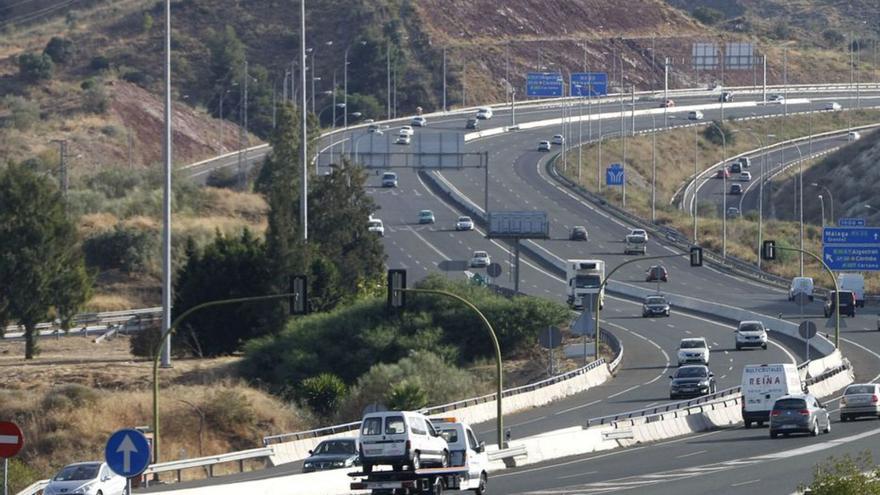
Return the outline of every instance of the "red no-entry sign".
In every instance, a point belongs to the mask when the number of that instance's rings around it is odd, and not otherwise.
[[[20,429],[15,423],[9,422],[0,422],[0,458],[8,458],[13,457],[22,449],[24,442],[24,438]]]

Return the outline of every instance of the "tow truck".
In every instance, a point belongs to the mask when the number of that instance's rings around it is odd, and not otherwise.
[[[486,493],[488,479],[487,472],[488,459],[485,450],[485,444],[477,441],[472,429],[466,424],[458,421],[454,418],[431,419],[433,425],[447,441],[450,449],[450,466],[443,468],[428,468],[412,470],[408,469],[349,473],[351,477],[360,479],[349,484],[352,490],[370,490],[373,495],[439,495],[446,491],[472,491],[477,495]]]

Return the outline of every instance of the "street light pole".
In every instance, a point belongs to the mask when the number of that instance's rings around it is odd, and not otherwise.
[[[825,227],[825,210],[824,199],[822,194],[818,194],[818,198],[820,201],[822,226]]]
[[[170,0],[165,0],[165,20],[164,87],[165,91],[164,100],[164,174],[163,205],[163,281],[162,285],[163,329],[169,329],[171,325],[171,280],[172,276],[171,265],[171,235],[172,153],[172,136],[171,77],[171,9]],[[164,341],[161,354],[161,364],[163,368],[171,367],[171,343],[169,335]]]
[[[727,189],[726,185],[727,181],[727,167],[726,162],[727,158],[726,147],[726,137],[723,129],[713,121],[710,121],[710,125],[713,125],[720,133],[722,140],[722,170],[724,170],[722,177],[723,184],[722,199],[722,257],[726,259],[727,229]],[[695,181],[695,194],[697,190]]]
[[[447,49],[444,45],[442,55],[443,59],[442,60],[442,92],[442,109],[445,113],[447,110]]]
[[[822,189],[828,194],[829,200],[829,206],[830,212],[829,223],[834,225],[834,205],[833,196],[830,190],[825,186],[815,182],[811,183],[811,187],[817,187]]]
[[[301,171],[302,175],[301,182],[300,200],[301,206],[300,220],[302,227],[302,239],[304,243],[308,241],[308,203],[307,199],[308,189],[308,165],[307,158],[308,136],[306,102],[306,40],[305,17],[305,0],[300,0],[300,31],[300,52],[302,95],[301,104]]]

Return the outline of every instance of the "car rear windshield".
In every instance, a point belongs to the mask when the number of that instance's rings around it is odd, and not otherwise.
[[[762,325],[754,323],[747,323],[749,324],[744,324],[740,327],[740,331],[750,332],[755,331],[759,331],[763,330],[763,329]]]
[[[385,434],[402,434],[406,432],[404,418],[401,416],[387,416],[385,422]]]
[[[806,408],[806,402],[802,399],[781,399],[776,402],[773,409],[782,410],[800,410]]]
[[[693,341],[681,341],[680,348],[684,349],[695,348],[705,348],[705,341],[695,340]]]
[[[706,369],[701,367],[697,367],[693,368],[682,368],[678,369],[675,376],[678,378],[687,378],[706,377],[707,373]]]
[[[845,395],[866,394],[871,394],[875,392],[875,387],[871,385],[860,385],[858,386],[851,386],[846,389]]]
[[[85,465],[66,466],[54,479],[56,481],[66,481],[87,480],[96,478],[100,465],[98,464],[87,464]]]
[[[375,418],[368,418],[363,421],[361,433],[363,435],[382,435],[382,419],[374,417]]]

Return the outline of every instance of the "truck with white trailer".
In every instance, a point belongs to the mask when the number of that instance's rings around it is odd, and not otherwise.
[[[598,299],[599,309],[604,308],[604,288],[602,284],[605,278],[605,264],[604,260],[589,259],[585,260],[579,259],[567,259],[566,264],[567,302],[573,309],[584,309],[586,297],[592,297],[594,301]]]

